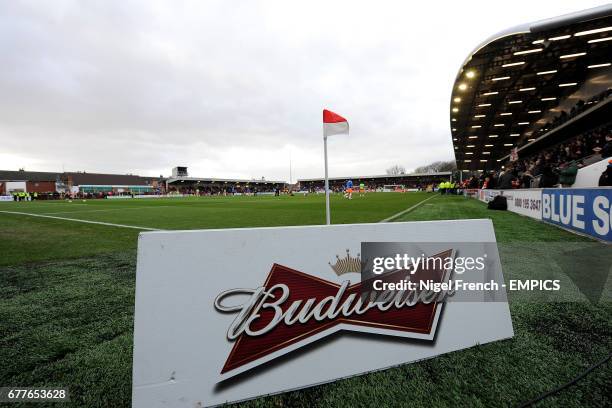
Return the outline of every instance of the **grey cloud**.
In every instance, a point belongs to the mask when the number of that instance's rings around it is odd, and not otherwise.
[[[492,8],[489,2],[462,4],[391,2],[305,2],[137,1],[93,2],[56,1],[50,2],[0,2],[0,134],[2,167],[26,167],[31,170],[74,170],[132,172],[150,175],[167,174],[174,165],[187,165],[200,176],[288,178],[289,153],[299,178],[322,176],[321,108],[330,107],[350,119],[352,135],[330,141],[331,175],[378,174],[396,162],[408,168],[453,157],[448,122],[448,104],[455,73],[468,52],[483,39],[508,26],[590,6],[578,1],[536,2],[521,1]]]

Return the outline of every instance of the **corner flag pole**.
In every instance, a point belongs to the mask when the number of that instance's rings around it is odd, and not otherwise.
[[[324,108],[323,113],[323,125],[324,147],[325,178],[325,191],[326,213],[326,225],[331,225],[330,214],[330,193],[329,188],[328,167],[327,140],[328,136],[342,134],[348,134],[349,130],[349,125],[347,120],[341,116]]]
[[[324,130],[324,152],[325,174],[325,192],[326,214],[326,225],[330,225],[330,201],[329,190],[328,171],[328,167],[327,144],[327,136]]]

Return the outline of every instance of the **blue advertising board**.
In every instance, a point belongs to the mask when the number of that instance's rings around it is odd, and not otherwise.
[[[605,241],[612,241],[612,188],[571,189],[542,189],[542,220],[552,224],[586,234]]]

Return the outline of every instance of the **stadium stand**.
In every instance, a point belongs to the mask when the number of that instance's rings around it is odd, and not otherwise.
[[[169,194],[206,195],[226,195],[231,194],[235,195],[248,194],[272,194],[277,193],[286,188],[286,183],[283,181],[271,181],[263,179],[261,180],[208,178],[186,177],[172,177],[167,180],[167,190]]]
[[[552,187],[558,185],[569,187],[574,185],[580,169],[599,162],[612,156],[612,121],[607,124],[585,132],[570,139],[524,158],[511,162],[507,162],[501,169],[480,173],[480,181],[476,184],[472,183],[470,188],[482,188],[486,178],[494,178],[497,182],[489,185],[496,185],[499,189],[514,188],[525,188]],[[510,181],[510,186],[506,182],[503,186],[499,180],[505,175],[505,179]],[[467,179],[464,183],[465,188],[471,182]]]
[[[234,195],[279,194],[287,189],[287,183],[283,181],[272,181],[263,179],[234,179],[212,178],[189,177],[188,168],[183,166],[177,166],[172,169],[172,176],[165,180],[166,189],[169,194],[196,195],[200,196],[211,195]]]
[[[183,166],[177,166],[172,169],[172,176],[165,181],[166,189],[169,194],[194,195],[202,196],[209,195],[233,195],[280,194],[281,191],[285,191],[287,184],[283,181],[269,181],[264,178],[260,179],[235,179],[213,178],[189,177],[188,167]]]
[[[612,4],[521,26],[501,32],[482,44],[466,59],[458,73],[451,97],[450,120],[455,156],[462,180],[461,190],[465,196],[489,203],[497,199],[506,201],[508,210],[583,235],[605,242],[612,242],[612,94]]]
[[[612,11],[609,5],[583,12],[513,28],[496,35],[479,46],[468,57],[459,71],[452,92],[450,108],[450,122],[457,165],[465,179],[462,185],[472,188],[521,188],[573,186],[578,178],[581,187],[598,185],[599,174],[607,165],[607,158],[612,154]],[[578,177],[578,173],[589,174],[588,178]]]
[[[379,190],[393,186],[400,186],[404,189],[419,190],[426,190],[428,187],[437,186],[440,182],[449,180],[452,174],[451,172],[439,172],[435,173],[420,173],[410,174],[388,175],[359,176],[347,177],[335,177],[329,179],[330,187],[331,191],[341,191],[346,180],[352,180],[356,186],[363,182],[367,190]],[[315,179],[302,179],[298,180],[298,185],[300,190],[312,192],[323,191],[324,187],[324,179],[317,178]]]

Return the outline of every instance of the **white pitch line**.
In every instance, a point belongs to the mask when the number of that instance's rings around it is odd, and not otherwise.
[[[88,206],[89,204],[78,203],[56,202],[34,201],[32,202],[25,202],[18,205],[26,207],[32,206],[35,208],[41,208],[53,206],[60,206],[64,207],[73,206]]]
[[[95,221],[83,220],[54,216],[38,214],[27,213],[23,212],[7,211],[0,211],[2,213],[30,216],[44,218],[56,219],[61,220],[79,222],[84,223],[101,225],[117,227],[134,229],[152,231],[160,231],[161,229],[145,227],[126,225]]]
[[[436,194],[426,199],[421,201],[410,207],[383,220],[379,221],[379,223],[383,223],[391,221],[411,211],[426,202],[438,196],[437,192]]]

